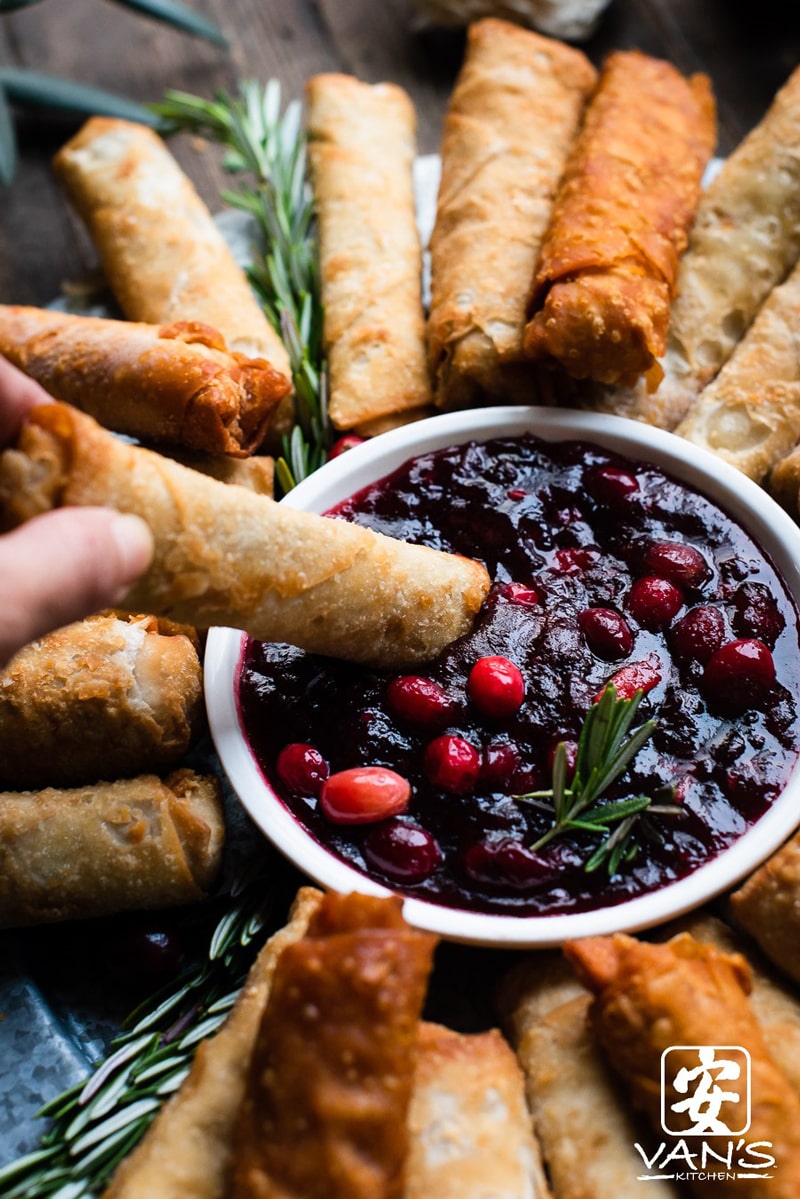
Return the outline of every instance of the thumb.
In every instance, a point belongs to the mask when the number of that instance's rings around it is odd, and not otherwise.
[[[0,538],[0,666],[4,665],[18,649],[40,635],[119,602],[131,583],[148,567],[153,553],[153,538],[148,526],[138,518],[102,508],[65,508],[43,514]]]

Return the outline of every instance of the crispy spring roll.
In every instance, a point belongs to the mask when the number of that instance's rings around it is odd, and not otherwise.
[[[507,400],[532,402],[536,395],[535,371],[522,357],[526,299],[555,194],[588,97],[596,82],[596,70],[579,50],[501,20],[486,19],[470,25],[465,59],[451,98],[444,125],[441,183],[430,249],[432,294],[428,327],[429,361],[439,407],[458,408]]]
[[[170,450],[166,455],[183,465],[227,484],[241,486],[262,495],[274,497],[274,488],[275,463],[272,457],[262,453],[245,458],[235,458],[223,455],[203,454]],[[159,452],[164,453],[164,449],[159,447]]]
[[[665,376],[654,392],[642,381],[631,388],[592,389],[590,406],[672,430],[680,423],[697,396],[717,374],[751,324],[768,293],[785,279],[800,255],[800,194],[797,146],[800,141],[800,71],[798,67],[777,94],[763,118],[739,144],[700,197],[687,248],[679,268],[676,296],[671,307],[666,351],[661,363]]]
[[[54,403],[37,406],[21,429],[16,445],[0,454],[0,524],[13,525],[51,508],[68,505],[104,505],[141,516],[152,528],[156,551],[150,568],[117,607],[168,617],[201,628],[219,625],[244,629],[257,639],[289,642],[308,650],[383,667],[429,660],[470,627],[490,584],[485,568],[472,560],[389,538],[348,522],[291,509],[262,496],[213,480],[155,453],[125,443],[70,406]]]
[[[775,464],[795,446],[800,438],[800,268],[798,264],[787,281],[772,291],[748,331],[714,379],[700,394],[675,430],[677,434],[717,455],[757,482],[761,482]]]
[[[29,307],[0,306],[0,353],[40,383],[50,394],[88,412],[106,427],[134,437],[219,454],[248,455],[260,445],[275,408],[291,386],[288,379],[272,368],[266,360],[229,352],[221,335],[212,328],[191,321],[162,326],[73,315]]]
[[[347,75],[325,74],[310,78],[307,87],[310,168],[318,218],[322,298],[324,306],[323,338],[329,365],[330,419],[337,429],[349,430],[368,421],[424,406],[432,399],[424,348],[424,317],[421,294],[422,254],[416,219],[412,172],[415,149],[416,118],[411,100],[401,88],[388,83],[369,85]]]
[[[703,1139],[725,1162],[731,1135],[726,1117],[738,1128],[747,1124],[740,1049],[749,1052],[751,1097],[747,1142],[767,1142],[776,1166],[769,1173],[769,1194],[777,1199],[793,1199],[800,1191],[800,1099],[770,1054],[748,998],[750,979],[746,961],[739,955],[728,955],[683,933],[667,943],[649,943],[619,934],[608,938],[592,938],[567,944],[564,950],[586,986],[595,994],[590,1013],[595,1034],[637,1105],[643,1109],[657,1133],[662,1129],[662,1102],[671,1129],[693,1131],[705,1123]],[[724,1069],[725,1051],[719,1050],[719,1062],[714,1056],[716,1047],[738,1047],[738,1085],[730,1071],[727,1082],[719,1080],[718,1070],[712,1070],[708,1081],[731,1095],[716,1114],[712,1104],[692,1106],[693,1081],[708,1063],[697,1050],[710,1046],[713,1064]],[[765,1170],[732,1170],[715,1179],[715,1195],[759,1199],[764,1195],[762,1180]],[[704,1195],[707,1183],[702,1176],[691,1184],[693,1193]],[[661,1095],[662,1054],[671,1053]]]
[[[404,1199],[484,1199],[488,1196],[507,1196],[522,1199],[549,1199],[550,1194],[525,1099],[524,1079],[512,1050],[497,1030],[465,1036],[439,1025],[420,1025],[414,1086],[409,1115],[409,1151]]]
[[[102,778],[118,778],[145,773],[160,773],[177,765],[196,739],[203,722],[202,670],[196,647],[186,635],[161,635],[156,618],[145,616],[127,621],[111,615],[98,615],[48,634],[19,652],[0,675],[0,782],[13,788],[68,787],[93,783]]]
[[[160,137],[149,127],[124,120],[93,116],[56,155],[53,168],[94,241],[111,288],[128,320],[157,324],[194,320],[218,330],[231,351],[266,360],[282,375],[291,378],[288,355],[256,299],[243,272],[202,200]]]
[[[0,927],[15,927],[198,902],[207,896],[219,873],[224,837],[224,819],[220,786],[215,776],[201,776],[190,770],[179,770],[162,780],[152,775],[72,789],[0,793]]]
[[[416,1037],[436,937],[410,929],[402,918],[402,900],[355,895],[327,895],[311,920],[307,936],[282,951],[255,1045],[235,1141],[230,1199],[276,1196],[301,1199],[402,1199],[408,1139],[407,1119],[414,1074]]]
[[[800,834],[796,834],[752,874],[730,897],[731,913],[739,925],[754,939],[766,956],[785,974],[796,982],[800,982]]]
[[[102,1199],[211,1199],[228,1199],[228,1180],[235,1127],[244,1092],[253,1047],[281,953],[305,934],[311,917],[323,896],[313,888],[300,888],[285,927],[271,937],[258,956],[232,1010],[218,1034],[200,1044],[189,1073],[176,1094],[163,1107],[142,1140],[118,1168]]]
[[[558,192],[531,289],[524,350],[536,361],[559,363],[570,377],[609,383],[629,383],[652,369],[665,349],[670,303],[675,287],[679,261],[698,202],[703,171],[714,147],[716,135],[715,107],[708,78],[698,74],[687,80],[670,64],[633,50],[609,54]]]

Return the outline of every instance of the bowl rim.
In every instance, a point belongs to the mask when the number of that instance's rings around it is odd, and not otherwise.
[[[741,524],[772,563],[800,610],[800,528],[764,489],[720,458],[672,433],[617,415],[569,409],[505,406],[433,415],[375,437],[332,459],[292,490],[281,502],[290,507],[322,512],[373,482],[387,476],[413,456],[463,442],[530,433],[548,440],[580,440],[594,443],[637,461],[650,462],[705,495]],[[677,918],[732,888],[774,852],[800,825],[800,758],[783,790],[765,814],[734,843],[686,877],[644,895],[593,911],[530,916],[482,913],[404,895],[403,914],[411,925],[461,943],[508,948],[545,948],[579,937],[644,930]],[[387,895],[394,892],[334,856],[300,825],[263,776],[240,723],[237,699],[238,676],[247,634],[232,628],[212,628],[208,634],[204,658],[204,683],[210,733],[222,766],[234,792],[256,826],[303,874],[325,889]]]

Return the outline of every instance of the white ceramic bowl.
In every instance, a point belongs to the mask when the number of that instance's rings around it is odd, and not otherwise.
[[[414,456],[461,442],[532,433],[548,440],[581,439],[658,466],[714,500],[748,531],[779,571],[795,601],[800,603],[800,529],[759,486],[715,457],[672,434],[626,419],[599,414],[542,408],[501,407],[447,414],[425,419],[368,441],[329,462],[282,500],[287,505],[321,513],[371,483],[386,476]],[[529,916],[481,914],[407,897],[403,913],[411,924],[461,942],[493,946],[544,947],[577,937],[648,928],[683,914],[733,886],[772,853],[800,823],[800,767],[796,766],[785,789],[764,816],[729,848],[686,877],[656,891],[616,905],[584,913]],[[240,726],[237,708],[237,682],[245,637],[237,630],[215,629],[209,634],[205,659],[206,698],[211,731],[224,771],[253,821],[300,870],[324,888],[387,895],[387,889],[335,857],[301,827],[264,778]]]

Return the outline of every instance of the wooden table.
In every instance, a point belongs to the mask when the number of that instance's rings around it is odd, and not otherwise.
[[[421,154],[438,149],[443,112],[462,56],[463,33],[414,30],[410,0],[189,0],[194,7],[214,18],[230,38],[230,50],[222,50],[100,0],[47,0],[0,19],[0,63],[40,68],[145,100],[157,99],[169,86],[209,95],[218,87],[234,87],[239,76],[280,79],[287,98],[301,96],[306,77],[319,71],[340,70],[370,81],[389,79],[407,88],[417,105]],[[706,70],[713,82],[719,106],[719,154],[726,155],[762,115],[775,92],[800,60],[800,9],[779,0],[612,0],[594,36],[582,46],[596,64],[610,48],[636,48],[669,59],[685,72]],[[92,251],[52,177],[49,159],[80,122],[52,114],[18,113],[21,164],[11,190],[0,195],[0,301],[42,305],[57,295],[63,282],[80,277],[93,262]],[[178,137],[172,147],[212,208],[216,208],[223,175],[216,150]]]

